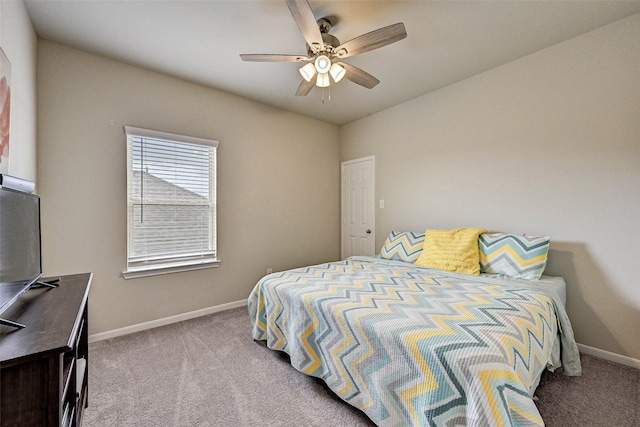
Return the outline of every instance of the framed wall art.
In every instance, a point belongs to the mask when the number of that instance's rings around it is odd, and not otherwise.
[[[9,174],[10,131],[10,127],[11,81],[11,65],[3,50],[0,47],[0,173]]]

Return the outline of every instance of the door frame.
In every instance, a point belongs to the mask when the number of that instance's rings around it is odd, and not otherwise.
[[[375,210],[376,190],[375,182],[376,168],[375,155],[374,155],[364,157],[341,162],[341,207],[340,222],[341,238],[340,245],[341,259],[344,259],[345,235],[344,219],[347,212],[348,206],[345,206],[345,197],[346,197],[344,181],[344,175],[345,167],[353,164],[365,162],[371,162],[372,173],[370,182],[373,190],[369,192],[370,196],[371,219],[372,223],[371,229],[372,231],[371,236],[375,254],[376,230],[376,208]]]

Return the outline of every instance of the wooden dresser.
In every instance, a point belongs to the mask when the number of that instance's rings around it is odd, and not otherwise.
[[[83,410],[87,407],[88,371],[88,298],[92,277],[91,273],[62,276],[56,288],[38,288],[29,290],[2,315],[6,318],[24,324],[26,328],[20,329],[4,325],[0,326],[0,426],[39,426],[81,426]]]

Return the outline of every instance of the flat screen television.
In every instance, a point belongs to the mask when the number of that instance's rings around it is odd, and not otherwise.
[[[37,195],[1,186],[0,191],[0,316],[25,292],[42,276],[41,252],[40,205],[40,199]],[[20,325],[13,322],[0,319],[0,323],[15,326]]]

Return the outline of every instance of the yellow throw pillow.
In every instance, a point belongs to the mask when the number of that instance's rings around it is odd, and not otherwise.
[[[487,230],[476,228],[460,228],[451,230],[441,230],[427,229],[422,252],[419,258],[415,261],[415,265],[425,267],[433,268],[452,272],[476,275],[480,274],[478,237]]]

